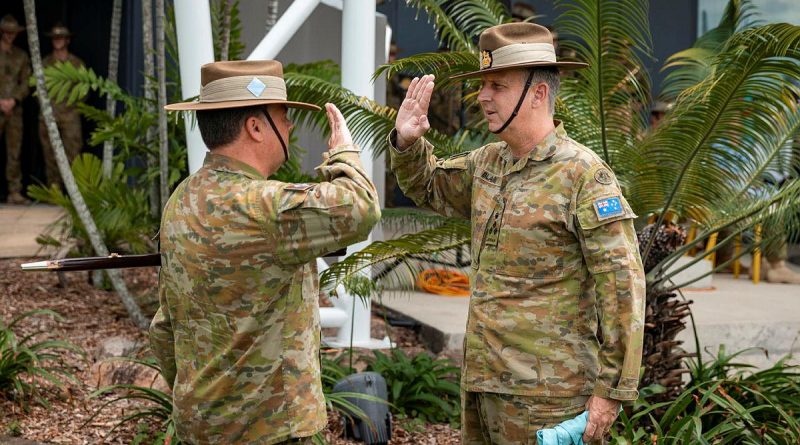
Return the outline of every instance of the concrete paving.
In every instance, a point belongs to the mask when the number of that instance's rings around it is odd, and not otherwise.
[[[800,352],[800,285],[773,284],[764,282],[755,285],[744,276],[737,280],[727,274],[717,274],[713,276],[713,289],[684,291],[684,296],[694,301],[692,306],[701,346],[709,352],[716,354],[720,344],[724,344],[728,353],[753,347],[764,348],[768,353],[768,357],[762,350],[754,350],[742,355],[738,361],[762,367],[769,365],[790,352]],[[432,350],[457,357],[462,346],[468,311],[468,297],[446,297],[419,292],[384,291],[383,303],[391,312],[417,321],[420,325],[423,339]],[[690,326],[678,336],[687,351],[695,351],[695,345]],[[706,359],[710,358],[709,354],[703,353]]]
[[[47,256],[53,253],[52,249],[44,250],[36,243],[36,239],[45,229],[62,215],[63,211],[60,207],[41,204],[21,205],[14,205],[0,204],[0,258]]]

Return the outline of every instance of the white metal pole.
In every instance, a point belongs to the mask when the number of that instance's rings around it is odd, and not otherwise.
[[[182,94],[184,98],[198,97],[201,85],[200,68],[203,64],[214,62],[210,9],[208,0],[175,0],[174,4],[176,20],[176,29],[178,44]],[[199,130],[188,112],[185,118],[189,171],[193,173],[201,167],[206,154],[207,148],[203,142]]]
[[[344,0],[342,14],[342,57],[341,61],[342,85],[357,95],[374,99],[374,86],[371,81],[371,76],[375,69],[375,0]],[[345,303],[353,313],[353,318],[340,329],[337,340],[341,343],[351,340],[354,345],[367,346],[375,342],[371,340],[370,328],[371,324],[371,303],[364,304],[353,296],[347,294]],[[362,147],[361,159],[367,173],[372,179],[373,173],[373,163],[370,147]],[[371,236],[367,241],[347,248],[349,253],[357,251],[366,246],[371,240]],[[350,328],[353,332],[350,340]]]
[[[261,60],[274,59],[301,26],[308,18],[320,2],[320,0],[295,0],[289,7],[247,58],[247,60]]]

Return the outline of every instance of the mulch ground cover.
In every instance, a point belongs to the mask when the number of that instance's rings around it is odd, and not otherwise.
[[[62,388],[47,384],[42,385],[40,393],[50,407],[31,402],[26,405],[0,396],[0,445],[13,439],[58,444],[130,444],[141,426],[126,424],[109,434],[121,418],[146,405],[140,401],[124,401],[99,409],[114,396],[88,397],[97,387],[92,367],[97,347],[110,337],[123,337],[141,345],[142,354],[147,354],[147,336],[130,322],[117,294],[92,287],[85,272],[64,273],[65,286],[61,288],[57,274],[49,272],[22,272],[19,266],[28,259],[0,260],[0,319],[7,323],[14,317],[33,309],[50,309],[61,315],[61,321],[42,316],[26,320],[14,331],[19,338],[34,332],[43,331],[36,339],[55,339],[66,340],[80,347],[86,354],[68,353],[64,354],[64,364],[77,381],[67,381]],[[448,425],[432,425],[410,420],[394,422],[391,444],[458,444],[459,432]],[[156,269],[126,269],[125,276],[130,289],[151,309],[157,283]],[[412,354],[424,350],[413,330],[394,326],[391,330],[392,337],[399,347]],[[329,412],[329,426],[322,434],[328,442],[335,445],[356,443],[341,438],[342,428],[339,415]],[[382,338],[386,331],[382,317],[373,316],[373,337]],[[143,428],[156,429],[156,424],[147,424]]]

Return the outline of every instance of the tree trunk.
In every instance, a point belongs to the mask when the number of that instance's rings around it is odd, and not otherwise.
[[[645,313],[645,326],[643,348],[643,362],[645,370],[639,386],[643,388],[656,383],[664,387],[666,392],[653,396],[648,400],[652,403],[675,400],[684,388],[682,376],[689,371],[684,364],[684,359],[693,356],[681,348],[681,341],[676,340],[676,336],[687,327],[685,319],[691,314],[691,300],[683,301],[675,292],[665,292],[659,289],[655,289],[648,285],[647,289]],[[683,246],[687,235],[685,229],[677,225],[667,222],[659,227],[651,253],[644,265],[646,273],[678,249]],[[651,236],[656,225],[652,224],[643,228],[638,234],[640,252],[644,250],[646,242]]]
[[[164,207],[169,197],[170,192],[169,187],[169,168],[168,151],[169,147],[167,122],[167,114],[165,108],[167,99],[166,82],[165,47],[165,7],[164,0],[156,0],[156,50],[158,82],[158,113],[159,147],[160,209]]]
[[[278,0],[267,0],[267,11],[266,26],[265,32],[269,32],[276,23],[278,19]]]
[[[122,9],[122,0],[114,0],[112,8],[112,17],[109,44],[110,42],[107,80],[117,83],[119,60],[120,34]],[[104,141],[103,152],[103,173],[105,178],[110,178],[112,172],[113,164],[114,144],[113,140]],[[106,102],[107,113],[113,118],[116,110],[116,101],[109,95]]]
[[[144,65],[144,95],[146,103],[146,109],[148,113],[154,113],[153,105],[156,99],[154,92],[153,80],[155,77],[155,70],[153,60],[154,51],[153,38],[153,31],[152,0],[142,0],[143,37]],[[158,217],[160,208],[159,201],[159,187],[157,182],[153,181],[150,185],[149,189],[150,195],[150,207],[151,213],[154,217]],[[150,127],[147,132],[146,137],[146,146],[151,147],[155,145],[154,142],[156,134],[156,128]],[[147,159],[147,170],[151,171],[156,168],[157,163],[154,156],[148,154]]]
[[[229,57],[230,36],[231,30],[231,6],[232,0],[222,0],[222,20],[220,58],[221,61],[227,61]]]
[[[24,0],[24,7],[26,16],[29,47],[36,85],[36,91],[42,114],[54,152],[60,173],[71,200],[88,234],[93,248],[98,256],[108,256],[109,254],[90,212],[78,188],[71,170],[53,113],[45,83],[39,43],[34,0]],[[117,292],[135,325],[142,329],[146,329],[149,323],[128,291],[121,274],[118,270],[107,270],[113,286]]]

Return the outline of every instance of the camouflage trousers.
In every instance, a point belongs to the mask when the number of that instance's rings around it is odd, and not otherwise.
[[[80,116],[76,113],[63,116],[56,116],[56,120],[59,131],[70,166],[75,157],[80,154],[84,143],[82,135]],[[48,186],[62,182],[55,155],[52,147],[44,120],[40,117],[39,128],[39,134],[44,158]]]
[[[6,178],[8,182],[8,194],[21,193],[22,189],[22,173],[20,159],[23,134],[23,117],[22,108],[18,106],[8,115],[0,112],[0,135],[5,135],[6,155]]]
[[[584,411],[589,396],[581,396],[572,398],[519,396],[507,394],[472,392],[462,392],[461,438],[464,445],[517,445],[522,444],[537,445],[536,434],[538,430],[552,427],[564,421],[575,417]]]

